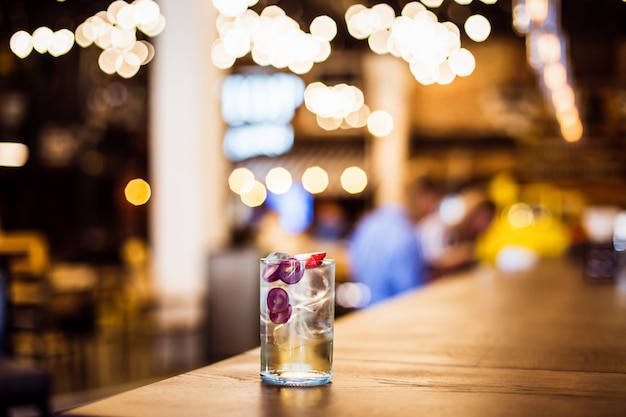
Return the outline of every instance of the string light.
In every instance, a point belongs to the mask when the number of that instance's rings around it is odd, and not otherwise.
[[[425,7],[440,7],[441,1],[425,1],[421,3],[409,2],[403,8],[400,16],[396,16],[392,8],[386,4],[377,4],[371,8],[358,4],[349,7],[344,16],[348,31],[355,39],[367,39],[370,49],[377,54],[390,54],[406,61],[415,79],[423,85],[438,84],[444,85],[449,84],[458,76],[469,76],[475,69],[475,59],[471,65],[461,68],[457,65],[452,67],[448,61],[451,55],[461,48],[460,33],[459,28],[451,22],[439,22],[436,15]],[[487,19],[479,15],[474,15],[465,26],[469,37],[476,41],[484,41],[492,29]],[[466,49],[465,56],[472,53]]]
[[[584,131],[576,102],[576,97],[573,86],[565,39],[560,28],[558,2],[551,0],[516,0],[513,9],[513,26],[521,33],[525,34],[527,41],[527,56],[529,64],[538,74],[540,86],[546,100],[551,107],[559,126],[559,130],[564,140],[568,142],[577,142],[582,138]]]
[[[124,78],[131,78],[139,71],[140,67],[150,62],[154,55],[154,47],[147,41],[137,39],[137,30],[150,37],[157,36],[165,29],[165,17],[161,14],[158,4],[152,0],[136,0],[130,3],[120,0],[116,0],[111,3],[105,11],[100,11],[94,15],[89,17],[77,26],[75,33],[66,28],[54,31],[45,26],[38,27],[31,35],[27,32],[22,30],[15,32],[12,36],[10,42],[11,51],[20,58],[24,59],[31,53],[33,49],[42,54],[47,53],[55,57],[67,54],[72,48],[75,43],[84,48],[94,44],[103,50],[99,56],[98,63],[101,70],[107,74],[117,74]]]
[[[309,34],[301,29],[299,23],[287,15],[283,9],[276,5],[267,6],[258,14],[247,7],[256,2],[222,0],[214,0],[213,3],[220,14],[216,22],[219,37],[211,47],[211,58],[214,65],[221,69],[231,68],[237,60],[249,54],[256,64],[262,66],[272,66],[278,69],[287,69],[296,74],[303,74],[309,72],[315,63],[323,62],[330,56],[331,50],[330,43],[337,33],[336,23],[329,16],[318,16],[311,22]]]

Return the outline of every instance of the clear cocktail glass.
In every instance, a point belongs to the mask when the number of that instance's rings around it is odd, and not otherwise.
[[[264,382],[276,385],[291,386],[309,386],[325,384],[331,381],[333,373],[332,367],[335,295],[335,260],[325,259],[325,252],[292,256],[285,253],[272,253],[269,257],[260,259],[260,309],[261,377]]]

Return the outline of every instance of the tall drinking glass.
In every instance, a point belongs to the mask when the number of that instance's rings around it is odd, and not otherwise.
[[[292,386],[309,386],[329,383],[333,375],[332,360],[333,353],[335,260],[315,258],[316,254],[301,256],[296,255],[298,259],[282,253],[274,253],[260,260],[260,309],[261,377],[264,382],[277,385]]]

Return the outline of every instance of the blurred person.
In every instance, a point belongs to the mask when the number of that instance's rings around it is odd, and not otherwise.
[[[421,178],[408,187],[404,204],[390,204],[382,205],[367,214],[359,220],[348,241],[348,259],[351,277],[357,282],[364,284],[369,288],[370,294],[368,306],[422,285],[426,283],[426,277],[420,244],[414,229],[417,222],[436,208],[442,195],[440,187],[429,179]]]
[[[346,232],[348,228],[348,223],[345,209],[338,203],[334,201],[323,201],[315,206],[315,216],[311,230],[312,237],[321,240],[339,240],[345,237]]]
[[[472,266],[477,262],[476,249],[477,240],[490,226],[495,216],[497,206],[481,191],[472,189],[444,199],[439,209],[434,211],[419,222],[415,230],[421,245],[429,281],[453,272]]]

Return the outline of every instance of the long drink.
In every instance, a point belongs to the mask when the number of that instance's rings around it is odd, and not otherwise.
[[[260,260],[260,307],[261,377],[264,382],[277,385],[296,386],[320,385],[331,381],[333,373],[332,363],[333,347],[334,312],[335,261],[326,259],[315,259],[316,254],[304,256],[296,255],[300,260],[283,253],[274,253]]]

